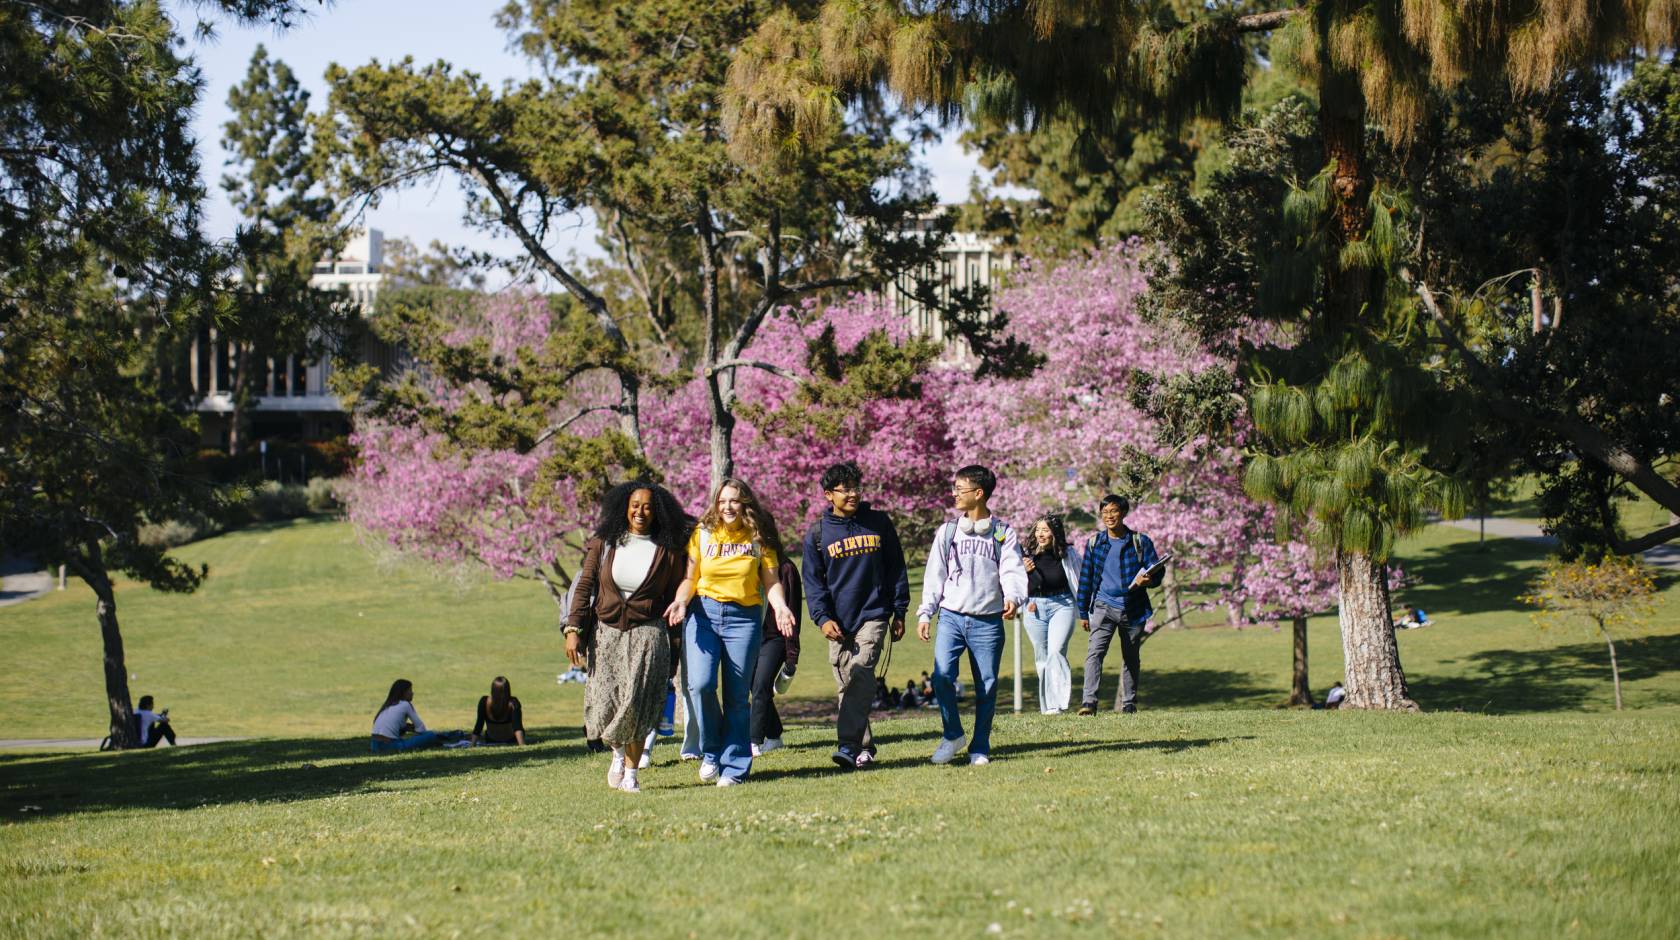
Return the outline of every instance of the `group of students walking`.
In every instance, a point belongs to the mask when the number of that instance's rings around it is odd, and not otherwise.
[[[697,522],[692,522],[669,491],[647,480],[623,484],[606,494],[564,621],[567,655],[574,665],[591,664],[585,697],[586,734],[612,748],[608,786],[638,793],[638,773],[670,689],[682,694],[687,718],[682,756],[699,761],[699,780],[727,788],[747,782],[755,756],[780,746],[781,728],[771,689],[797,670],[800,600],[825,638],[839,700],[835,763],[846,771],[868,767],[877,757],[868,713],[877,689],[875,670],[892,643],[903,638],[910,604],[908,571],[902,544],[891,518],[862,499],[862,473],[850,462],[829,466],[819,482],[828,507],[803,538],[803,572],[789,561],[774,520],[740,479],[723,480]],[[930,759],[944,765],[963,753],[971,765],[989,764],[1005,620],[1024,612],[1036,654],[1043,711],[1065,711],[1072,691],[1065,651],[1075,618],[1092,634],[1080,714],[1094,713],[1103,657],[1114,637],[1122,642],[1124,709],[1135,710],[1137,647],[1152,628],[1146,588],[1159,580],[1158,560],[1149,538],[1124,528],[1125,499],[1105,496],[1100,512],[1104,527],[1083,558],[1069,545],[1058,517],[1036,522],[1024,551],[1015,531],[987,509],[998,481],[990,469],[972,464],[955,472],[951,492],[959,517],[938,527],[930,550],[916,625],[920,639],[934,642],[933,692],[942,716],[942,736]],[[974,677],[976,705],[971,737],[966,734],[957,703],[957,672],[965,654]]]

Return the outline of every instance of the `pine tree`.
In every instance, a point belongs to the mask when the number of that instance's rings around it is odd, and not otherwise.
[[[1403,230],[1404,203],[1367,145],[1372,125],[1391,148],[1404,150],[1423,129],[1437,96],[1476,78],[1527,92],[1550,85],[1570,69],[1617,61],[1635,50],[1673,46],[1680,17],[1672,0],[1639,0],[1603,5],[1571,0],[1516,4],[1422,0],[1316,0],[1283,10],[1264,4],[1193,6],[1114,0],[961,0],[908,4],[875,0],[828,0],[813,20],[825,41],[805,62],[779,66],[790,79],[772,95],[745,77],[730,87],[738,146],[765,159],[784,153],[840,116],[847,97],[886,85],[914,106],[932,107],[949,116],[971,110],[1021,119],[1066,108],[1102,129],[1130,110],[1172,121],[1235,117],[1254,67],[1244,37],[1269,32],[1273,60],[1295,71],[1311,90],[1321,169],[1285,195],[1279,258],[1266,258],[1260,312],[1299,333],[1299,341],[1256,362],[1263,380],[1253,384],[1249,402],[1260,432],[1279,449],[1248,474],[1252,489],[1315,521],[1337,553],[1349,705],[1372,708],[1412,708],[1392,634],[1382,561],[1396,537],[1435,505],[1452,512],[1462,503],[1462,488],[1439,472],[1440,416],[1419,410],[1438,402],[1412,341],[1423,327],[1396,288],[1396,232]],[[737,75],[755,75],[763,64],[737,62]],[[1172,312],[1195,318],[1194,303]]]

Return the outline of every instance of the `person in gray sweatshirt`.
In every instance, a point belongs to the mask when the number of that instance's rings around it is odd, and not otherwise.
[[[990,763],[990,733],[996,705],[996,680],[1004,644],[1003,620],[1014,617],[1026,598],[1029,583],[1015,530],[990,514],[987,504],[997,484],[996,476],[983,466],[969,465],[956,472],[951,493],[960,518],[942,525],[936,532],[925,575],[922,602],[918,610],[918,634],[923,641],[930,641],[931,622],[937,613],[939,625],[932,682],[943,724],[942,739],[931,758],[935,764],[947,764],[966,746],[971,766]],[[966,650],[977,688],[973,741],[966,739],[958,711],[955,684],[960,656]]]

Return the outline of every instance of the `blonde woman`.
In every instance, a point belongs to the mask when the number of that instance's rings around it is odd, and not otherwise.
[[[1069,707],[1071,695],[1071,668],[1066,656],[1066,649],[1077,618],[1076,592],[1079,584],[1080,567],[1076,549],[1068,544],[1060,515],[1047,515],[1036,521],[1023,547],[1023,563],[1028,573],[1028,599],[1023,620],[1033,646],[1036,671],[1039,680],[1038,701],[1043,714],[1060,714]]]
[[[688,544],[688,572],[666,614],[667,623],[684,626],[684,680],[690,713],[698,717],[702,761],[699,778],[725,788],[744,783],[752,767],[750,688],[758,657],[765,603],[771,608],[778,631],[786,638],[794,633],[795,621],[776,573],[784,553],[773,519],[763,510],[749,487],[741,481],[727,478],[720,484]]]

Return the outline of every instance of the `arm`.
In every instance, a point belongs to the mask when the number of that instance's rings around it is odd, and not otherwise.
[[[884,567],[883,574],[894,585],[893,618],[891,628],[894,642],[903,638],[904,623],[910,600],[907,564],[902,545],[895,527],[890,518],[883,514],[885,521],[883,536]]]
[[[680,626],[686,616],[687,608],[696,591],[699,574],[698,532],[689,545],[689,554],[685,578],[678,587],[674,599],[665,612],[665,618],[668,625],[672,627]]]
[[[767,555],[759,562],[761,588],[776,618],[779,632],[785,637],[792,635],[796,622],[786,600],[786,594],[771,558]]]
[[[522,706],[518,698],[512,698],[511,703],[513,714],[513,724],[515,741],[517,745],[522,746],[526,744],[522,718]]]
[[[814,624],[823,630],[825,635],[829,634],[828,624],[834,622],[832,594],[827,584],[827,555],[820,543],[820,521],[807,533],[804,543],[804,563],[802,575],[806,604]]]
[[[1005,600],[1004,618],[1013,618],[1026,599],[1028,592],[1028,575],[1025,568],[1016,531],[1011,527],[1006,531],[1004,541],[1000,549],[999,567],[1000,583]]]
[[[780,572],[782,582],[788,598],[788,605],[793,615],[794,625],[792,634],[786,637],[784,660],[788,674],[792,674],[796,671],[800,650],[800,638],[802,595],[802,578],[790,559],[784,559]]]
[[[571,607],[568,612],[563,630],[565,637],[565,650],[568,660],[573,667],[580,667],[586,662],[579,633],[585,619],[593,610],[594,597],[598,586],[600,561],[603,554],[603,543],[598,539],[591,539],[586,545],[584,555],[573,590]]]
[[[487,707],[488,697],[484,696],[479,699],[476,711],[475,724],[471,733],[471,739],[476,742],[482,733],[487,720]]]
[[[402,704],[406,711],[407,715],[412,722],[416,733],[423,733],[428,730],[410,702],[406,702]]]
[[[1140,561],[1145,571],[1160,561],[1152,541],[1148,536],[1140,534],[1141,554]],[[1154,575],[1144,579],[1133,586],[1149,588],[1158,586],[1164,576],[1164,569]]]
[[[932,618],[939,608],[942,597],[943,584],[946,577],[947,560],[945,556],[943,533],[943,524],[936,530],[925,571],[922,600],[918,612],[918,635],[925,641],[930,639],[929,629]]]

